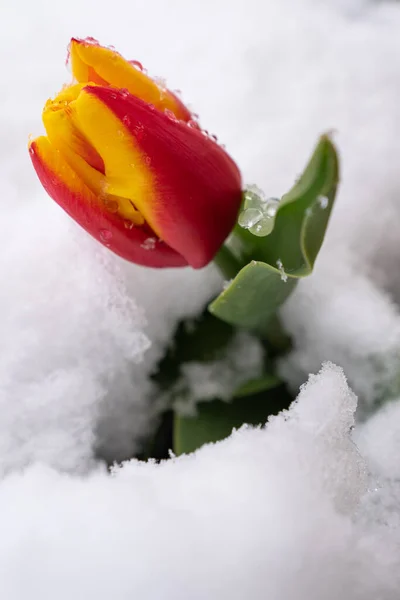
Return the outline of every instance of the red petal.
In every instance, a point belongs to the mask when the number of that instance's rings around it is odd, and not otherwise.
[[[107,211],[105,207],[87,187],[75,177],[67,181],[72,173],[58,153],[52,155],[53,151],[46,138],[39,138],[40,145],[34,140],[30,146],[30,154],[33,165],[43,186],[51,197],[80,225],[92,236],[118,255],[134,263],[150,267],[178,267],[187,265],[185,259],[165,243],[157,239],[148,227],[139,227],[126,224],[120,217]]]
[[[84,89],[97,97],[123,122],[135,139],[135,143],[147,159],[147,163],[153,174],[157,196],[152,213],[151,225],[160,232],[165,242],[183,256],[192,267],[199,268],[210,262],[234,226],[242,197],[240,173],[235,163],[220,146],[197,130],[173,119],[133,96],[106,87],[88,87]]]

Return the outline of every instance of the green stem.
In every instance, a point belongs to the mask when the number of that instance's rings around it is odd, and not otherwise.
[[[226,279],[231,279],[235,277],[242,267],[241,263],[238,260],[228,246],[223,244],[214,259],[214,262],[221,272]]]

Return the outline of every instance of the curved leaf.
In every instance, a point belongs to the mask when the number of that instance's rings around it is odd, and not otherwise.
[[[274,228],[268,237],[258,237],[237,225],[227,245],[237,263],[245,265],[221,294],[210,304],[209,309],[213,315],[233,325],[246,327],[264,334],[271,318],[293,290],[298,279],[310,274],[322,244],[334,202],[339,177],[338,160],[335,148],[328,135],[323,135],[320,140],[304,172],[290,191],[283,196],[275,218]]]

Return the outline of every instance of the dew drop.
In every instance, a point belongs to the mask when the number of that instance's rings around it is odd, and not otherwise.
[[[117,99],[117,94],[115,93],[111,93],[110,96],[112,99]]]
[[[239,216],[238,222],[240,226],[246,229],[250,229],[255,225],[261,220],[263,216],[261,210],[254,208],[246,208]]]
[[[329,204],[329,200],[326,196],[320,195],[317,200],[320,206],[323,210],[327,208]]]
[[[200,130],[200,127],[197,121],[193,119],[192,119],[187,122],[188,127]]]
[[[129,96],[130,94],[129,90],[125,88],[121,88],[119,91],[120,95],[121,96],[125,98]]]
[[[157,76],[153,78],[153,79],[157,86],[164,92],[167,88],[167,84],[166,79],[162,77]]]
[[[138,141],[142,140],[145,134],[144,126],[140,123],[136,125],[134,129],[135,135]]]
[[[265,206],[264,213],[267,217],[271,218],[275,217],[277,210],[279,206],[279,199],[275,198],[270,198],[266,201]]]
[[[264,217],[259,220],[254,226],[250,227],[250,232],[257,236],[262,237],[266,236],[271,233],[272,230],[274,225],[273,219]]]
[[[148,156],[146,156],[145,161],[145,162],[149,167],[151,164],[151,158]]]
[[[262,205],[263,201],[263,198],[258,195],[250,190],[246,190],[244,196],[244,205],[245,209],[254,208],[260,210],[261,210]]]
[[[108,244],[109,244],[112,238],[112,232],[106,229],[101,229],[100,232],[99,231],[101,241],[107,245]]]
[[[170,110],[165,108],[164,113],[170,120],[174,122],[178,122],[179,121],[175,114]]]
[[[156,239],[151,237],[148,237],[141,245],[141,247],[146,250],[154,250],[156,243]]]
[[[134,227],[134,223],[130,221],[126,220],[124,222],[124,227],[129,230],[130,230]]]
[[[278,198],[266,198],[263,192],[256,186],[250,186],[245,189],[243,196],[244,202],[244,209],[239,217],[238,222],[242,227],[249,229],[251,233],[257,236],[262,237],[269,235],[273,230],[276,213],[280,202]]]
[[[282,261],[279,258],[276,262],[277,267],[280,272],[280,276],[282,281],[286,283],[288,279],[288,277],[284,269]]]
[[[104,204],[106,208],[109,212],[114,213],[118,212],[119,206],[118,202],[114,200],[107,198],[104,199]]]
[[[127,115],[125,115],[122,120],[125,125],[128,126],[131,124],[131,120],[129,116]]]
[[[144,71],[144,67],[143,67],[142,63],[136,60],[132,60],[131,62],[130,60],[130,64],[140,71],[142,72]]]
[[[92,45],[96,46],[100,44],[99,43],[97,39],[91,36],[88,36],[82,40],[85,44]],[[114,48],[111,46],[109,46],[110,49]]]

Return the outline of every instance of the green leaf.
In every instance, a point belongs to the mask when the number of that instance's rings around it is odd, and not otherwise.
[[[255,330],[260,334],[267,333],[269,323],[278,308],[285,300],[294,288],[297,282],[295,278],[288,278],[286,282],[282,281],[280,272],[264,262],[253,261],[242,269],[230,285],[209,307],[210,312],[215,316],[229,323]]]
[[[283,196],[275,218],[274,228],[268,236],[258,237],[237,225],[224,251],[226,256],[229,251],[237,265],[245,265],[221,294],[210,304],[209,309],[212,314],[224,321],[236,326],[241,326],[255,330],[261,334],[265,334],[272,316],[291,293],[299,279],[311,273],[325,234],[334,202],[338,181],[338,158],[335,148],[328,135],[323,135],[320,140],[304,172],[291,190]]]
[[[239,428],[245,423],[254,425],[265,424],[269,416],[278,412],[283,409],[288,407],[292,399],[284,386],[280,385],[277,388],[275,379],[271,377],[269,390],[250,396],[236,398],[229,402],[217,400],[198,404],[198,413],[194,416],[175,415],[174,428],[174,451],[176,455],[192,452],[206,443],[219,441],[229,436],[234,428]]]

